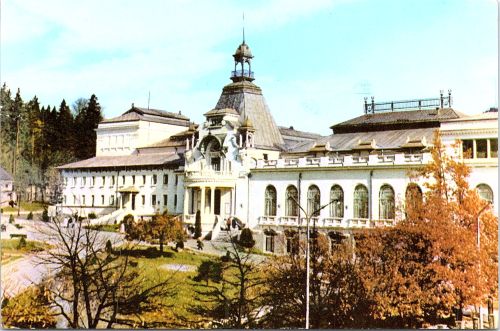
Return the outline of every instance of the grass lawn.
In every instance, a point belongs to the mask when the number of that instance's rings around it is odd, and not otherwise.
[[[48,205],[40,202],[21,202],[21,211],[32,212],[41,211]],[[3,207],[3,211],[6,212],[14,212],[18,210],[17,206],[13,207],[7,206],[8,207]]]
[[[21,248],[19,246],[20,239],[2,239],[0,244],[1,246],[1,264],[3,265],[9,263],[22,257],[27,254],[44,250],[50,247],[46,244],[34,241],[26,241],[26,246]]]
[[[100,225],[95,225],[85,226],[85,228],[88,228],[93,230],[111,232],[119,232],[120,224],[98,224]]]
[[[193,279],[197,273],[196,269],[202,262],[211,259],[217,259],[217,257],[187,250],[176,252],[169,247],[165,247],[163,256],[159,256],[159,251],[155,254],[149,254],[146,247],[136,247],[133,254],[138,257],[133,260],[138,263],[136,267],[146,277],[145,286],[151,285],[160,278],[172,277],[171,280],[172,286],[175,290],[175,294],[171,296],[165,296],[163,302],[170,307],[160,311],[148,312],[141,315],[144,320],[164,323],[165,327],[172,328],[199,328],[200,317],[189,311],[187,307],[192,307],[195,302],[195,291],[204,286],[205,282],[197,283]],[[169,270],[164,267],[167,264],[173,264],[193,266],[192,271],[177,271]],[[152,255],[156,257],[146,257]]]

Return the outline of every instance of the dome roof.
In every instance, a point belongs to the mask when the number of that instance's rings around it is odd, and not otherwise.
[[[241,60],[244,58],[253,58],[253,56],[249,47],[244,41],[243,43],[238,46],[233,57],[234,57],[236,61]]]

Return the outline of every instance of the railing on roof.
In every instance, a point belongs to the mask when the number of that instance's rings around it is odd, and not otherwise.
[[[233,70],[235,71],[231,71],[231,78],[238,77],[243,77],[254,78],[254,72],[249,70]]]
[[[421,99],[407,100],[375,103],[373,95],[371,98],[371,103],[369,103],[367,97],[364,98],[364,110],[365,114],[386,111],[391,111],[405,109],[431,109],[449,107],[452,105],[451,90],[448,90],[448,97],[444,96],[443,91],[440,91],[440,98],[431,98]]]

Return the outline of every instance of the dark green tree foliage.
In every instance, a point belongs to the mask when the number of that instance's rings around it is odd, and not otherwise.
[[[31,100],[24,102],[19,88],[14,97],[5,82],[0,90],[0,103],[1,107],[0,120],[0,165],[14,176],[16,185],[15,189],[19,196],[24,199],[23,193],[27,187],[36,187],[43,195],[44,189],[57,187],[57,172],[53,169],[62,164],[94,156],[96,135],[95,130],[102,119],[101,108],[94,94],[89,100],[80,97],[73,105],[73,113],[64,99],[58,108],[51,106],[41,106],[38,99],[35,95]]]
[[[79,138],[76,144],[75,154],[78,159],[84,159],[92,157],[95,155],[96,141],[96,134],[95,130],[102,119],[101,107],[96,97],[93,93],[88,103],[76,116],[75,122],[76,126],[76,131]]]
[[[239,245],[245,248],[250,248],[254,247],[255,243],[255,241],[253,238],[252,231],[248,228],[244,228],[241,232],[239,241],[238,242]]]
[[[201,215],[199,209],[196,213],[195,220],[195,227],[194,238],[196,239],[201,237],[202,235],[201,219]]]
[[[231,246],[226,249],[227,255],[216,262],[206,264],[198,269],[198,276],[195,280],[204,281],[206,285],[195,291],[198,304],[187,309],[202,317],[204,322],[210,322],[212,328],[256,328],[258,324],[257,317],[263,307],[262,296],[264,281],[261,276],[263,272],[259,263],[252,260],[249,252],[241,252],[236,241],[231,240]]]

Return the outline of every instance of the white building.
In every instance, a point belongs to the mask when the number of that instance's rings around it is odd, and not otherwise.
[[[8,206],[10,201],[16,201],[16,194],[14,190],[14,180],[12,176],[4,169],[0,166],[0,207]]]
[[[64,182],[64,202],[59,208],[66,213],[78,211],[82,214],[96,213],[102,222],[119,221],[129,212],[137,217],[151,215],[166,208],[171,213],[182,214],[186,227],[192,227],[199,212],[203,231],[215,240],[229,221],[250,227],[256,234],[258,247],[266,251],[283,252],[286,248],[286,236],[305,226],[305,214],[297,208],[296,201],[308,212],[334,201],[314,216],[312,225],[336,238],[349,235],[353,229],[362,227],[389,226],[403,217],[407,195],[421,195],[425,189],[420,179],[410,178],[410,172],[429,161],[434,132],[438,129],[450,151],[471,166],[470,186],[477,188],[482,197],[494,202],[498,194],[498,112],[492,111],[476,116],[467,116],[451,108],[451,94],[437,98],[383,103],[365,102],[363,115],[331,126],[333,133],[326,137],[277,126],[259,87],[253,83],[255,75],[251,69],[252,53],[244,41],[233,55],[235,67],[231,75],[232,82],[224,87],[216,106],[205,113],[206,121],[199,126],[189,123],[189,119],[179,114],[133,107],[121,116],[101,123],[98,128],[96,157],[60,167]],[[493,202],[494,210],[498,212],[498,204]],[[457,150],[451,147],[458,140]]]
[[[183,189],[183,153],[185,149],[185,136],[191,137],[196,128],[184,115],[151,109],[139,108],[132,105],[131,109],[118,117],[102,121],[97,130],[96,157],[64,165],[59,167],[63,180],[62,203],[57,206],[57,211],[69,215],[77,213],[86,216],[92,213],[98,217],[100,222],[109,222],[120,221],[128,213],[136,217],[151,216],[155,213],[167,210],[171,213],[182,213]]]

